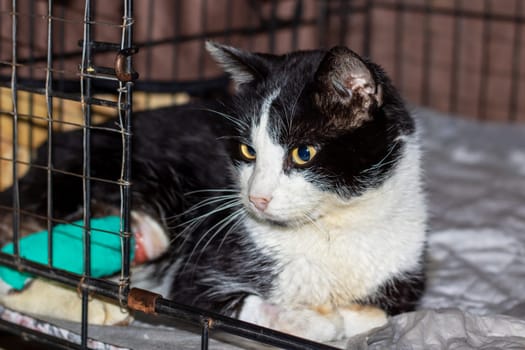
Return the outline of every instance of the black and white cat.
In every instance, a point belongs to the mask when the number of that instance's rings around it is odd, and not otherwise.
[[[425,205],[420,182],[419,148],[414,123],[397,92],[381,68],[344,47],[335,47],[328,51],[300,51],[281,56],[250,53],[208,42],[206,48],[232,77],[236,85],[236,95],[220,103],[209,102],[136,113],[133,121],[132,192],[134,228],[146,237],[148,254],[155,258],[140,274],[154,272],[146,278],[170,285],[169,298],[315,340],[328,341],[350,336],[386,324],[387,315],[413,310],[424,287],[422,264],[425,242]],[[119,179],[122,142],[119,134],[101,128],[92,130],[92,177]],[[82,202],[82,183],[78,177],[58,173],[54,175],[54,217],[73,219]],[[78,173],[82,168],[82,139],[80,130],[57,135],[53,142],[55,168]],[[34,167],[20,182],[21,205],[27,211],[42,215],[46,212],[46,178]],[[119,205],[119,187],[106,182],[92,181],[92,193],[100,215]],[[39,149],[36,161],[46,165],[47,145]],[[0,195],[0,204],[7,206],[11,204],[11,189]],[[29,216],[21,225],[32,226]]]

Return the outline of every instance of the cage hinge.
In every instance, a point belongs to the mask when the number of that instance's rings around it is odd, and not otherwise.
[[[128,307],[134,310],[141,311],[148,314],[155,314],[155,308],[156,300],[162,295],[138,288],[133,288],[129,291],[127,303]]]

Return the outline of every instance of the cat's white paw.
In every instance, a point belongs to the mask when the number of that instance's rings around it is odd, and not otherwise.
[[[245,300],[241,311],[239,315],[239,319],[248,322],[312,340],[322,342],[326,342],[338,340],[344,337],[344,325],[343,318],[337,312],[327,313],[323,313],[310,309],[288,309],[269,303],[257,296],[249,296]]]
[[[362,333],[367,332],[371,330],[385,325],[388,321],[386,313],[377,307],[369,305],[360,305],[356,304],[345,308],[339,308],[338,310],[344,320],[344,332],[346,337],[350,337]]]

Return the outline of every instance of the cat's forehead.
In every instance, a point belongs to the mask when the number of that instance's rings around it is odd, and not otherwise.
[[[299,144],[316,142],[320,141],[322,137],[322,133],[326,131],[327,126],[323,122],[324,117],[321,112],[313,108],[311,97],[303,92],[308,84],[296,85],[291,85],[284,82],[281,84],[276,84],[270,89],[265,90],[257,100],[256,105],[248,114],[249,123],[250,127],[246,136],[253,142],[263,133],[273,140],[274,143],[291,146]]]
[[[273,121],[278,116],[284,117],[284,114],[290,114],[297,111],[305,97],[305,93],[308,88],[314,81],[315,73],[323,56],[321,52],[314,51],[312,52],[300,52],[285,56],[279,62],[274,64],[272,71],[260,85],[260,91],[257,91],[258,96],[255,98],[260,98],[260,109],[263,110],[270,105],[273,112]]]
[[[246,130],[245,137],[251,135],[254,128],[260,126],[262,122],[272,138],[282,144],[294,144],[315,141],[342,131],[347,118],[346,114],[350,115],[351,110],[344,111],[340,110],[335,113],[324,108],[319,108],[319,104],[315,100],[315,93],[319,91],[319,83],[316,79],[316,74],[326,52],[322,51],[304,51],[282,56],[275,56],[268,58],[271,67],[269,74],[241,94],[238,105],[242,110],[242,116],[248,123],[250,130]]]
[[[275,86],[274,89],[267,90],[255,100],[250,103],[241,112],[246,128],[240,131],[247,140],[254,143],[256,136],[264,132],[275,142],[283,145],[290,144],[295,144],[304,140],[314,138],[315,129],[314,125],[318,125],[321,121],[323,117],[312,111],[309,111],[307,98],[300,95],[300,89],[293,96],[285,86]]]

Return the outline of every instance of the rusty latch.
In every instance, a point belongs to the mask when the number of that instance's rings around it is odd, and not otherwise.
[[[128,307],[134,310],[145,312],[143,313],[151,314],[155,313],[155,306],[156,300],[162,295],[138,288],[132,288],[129,293],[127,303]]]

